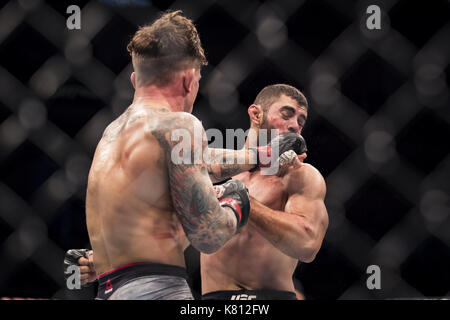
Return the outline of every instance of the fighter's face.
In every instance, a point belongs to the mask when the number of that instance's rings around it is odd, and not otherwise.
[[[303,128],[306,122],[307,116],[307,111],[306,107],[300,105],[293,99],[282,94],[269,108],[263,118],[263,123],[261,124],[261,128],[268,129],[278,129],[280,134],[288,132],[295,132],[293,133],[301,134]]]

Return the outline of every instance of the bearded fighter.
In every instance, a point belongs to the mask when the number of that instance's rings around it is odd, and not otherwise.
[[[293,280],[293,274],[299,262],[309,262],[313,261],[322,243],[328,224],[328,215],[324,203],[326,188],[322,175],[313,166],[302,162],[306,157],[306,145],[302,145],[296,150],[299,155],[295,162],[290,161],[290,165],[283,167],[277,175],[263,175],[260,169],[235,175],[232,179],[239,179],[245,183],[249,191],[251,204],[249,222],[237,232],[237,234],[215,253],[207,254],[201,253],[201,275],[203,299],[228,299],[233,300],[256,299],[271,299],[296,300],[296,295]],[[308,103],[303,94],[296,88],[282,84],[267,86],[257,96],[253,105],[248,108],[251,128],[247,143],[252,139],[257,139],[262,129],[276,129],[283,133],[300,134],[307,120]],[[90,259],[78,257],[70,263],[82,265],[82,278],[85,284],[96,279],[94,270],[89,263]],[[214,182],[226,179],[225,170],[209,171]],[[214,186],[219,200],[226,191],[225,186]],[[240,171],[236,166],[226,170],[228,174]]]
[[[319,171],[309,164],[303,163],[307,153],[303,153],[298,156],[298,165],[291,166],[280,175],[262,175],[260,169],[253,172],[245,172],[232,177],[244,182],[249,191],[251,202],[250,215],[247,225],[239,230],[238,234],[216,252],[208,255],[201,253],[201,275],[202,299],[231,300],[296,300],[293,278],[293,274],[299,262],[312,262],[320,248],[328,225],[328,216],[324,201],[326,190],[325,182]],[[278,129],[280,133],[290,132],[300,134],[308,118],[308,103],[303,94],[294,87],[282,84],[267,86],[257,96],[253,104],[248,109],[252,132],[258,133],[261,129]],[[223,187],[217,186],[218,197],[223,193]]]
[[[152,24],[140,28],[134,35],[127,48],[132,58],[134,71],[130,78],[135,90],[133,102],[122,115],[107,127],[97,147],[89,174],[86,201],[86,218],[90,242],[95,253],[89,262],[99,283],[97,299],[194,299],[188,285],[183,251],[190,244],[201,252],[208,254],[215,252],[229,240],[247,222],[250,204],[247,190],[242,182],[233,180],[223,185],[224,195],[218,200],[209,175],[222,175],[226,178],[238,172],[254,169],[260,156],[258,149],[222,153],[221,160],[233,159],[239,164],[206,163],[202,155],[217,159],[218,153],[208,150],[208,141],[200,121],[190,114],[198,91],[201,67],[207,63],[197,31],[191,21],[178,11],[164,14]],[[82,256],[87,258],[87,251],[73,250],[66,255],[66,265]],[[281,135],[279,140],[285,151],[290,148]]]

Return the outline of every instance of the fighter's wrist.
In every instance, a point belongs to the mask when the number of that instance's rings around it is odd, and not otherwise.
[[[230,198],[224,198],[219,201],[222,207],[227,207],[231,209],[235,215],[236,216],[237,224],[238,229],[242,219],[242,211],[238,203],[234,199]]]
[[[261,167],[270,167],[271,163],[272,155],[272,150],[271,146],[267,145],[267,146],[252,147],[248,150],[253,150],[256,154],[256,166],[250,170],[249,171],[249,172],[253,172],[260,168]],[[262,162],[261,159],[265,159]]]
[[[236,217],[237,225],[237,229],[243,227],[247,222],[250,209],[248,191],[245,186],[241,181],[237,180],[230,180],[222,185],[225,189],[224,194],[219,200],[220,205],[223,207],[228,207],[232,210]]]

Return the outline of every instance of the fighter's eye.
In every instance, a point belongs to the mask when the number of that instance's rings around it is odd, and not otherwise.
[[[284,111],[280,114],[282,114],[282,116],[285,120],[289,119],[292,115],[292,113],[288,111]]]

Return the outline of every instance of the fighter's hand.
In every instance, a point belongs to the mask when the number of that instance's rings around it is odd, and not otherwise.
[[[75,265],[79,266],[80,270],[80,277],[81,285],[85,285],[96,280],[96,273],[93,262],[93,251],[88,249],[71,249],[66,252],[64,262],[64,274],[66,279],[72,274],[67,270],[71,265]]]
[[[288,172],[289,168],[293,168],[295,169],[300,168],[303,164],[304,159],[307,157],[306,153],[302,153],[301,155],[297,155],[293,150],[289,150],[282,154],[278,159],[278,163],[279,169],[277,175],[278,176],[282,176]]]
[[[279,171],[283,171],[288,167],[292,165],[301,166],[301,161],[297,161],[296,157],[302,155],[303,159],[306,158],[307,147],[304,138],[299,134],[288,132],[279,135],[272,139],[272,141],[266,146],[257,147],[258,165],[250,171],[254,171],[258,168],[263,167],[270,167],[273,165],[279,165]],[[287,151],[293,151],[293,153]]]
[[[228,207],[232,209],[236,216],[237,220],[237,226],[239,230],[242,227],[247,223],[250,212],[250,201],[248,191],[243,182],[239,180],[234,179],[228,181],[224,184],[215,186],[215,188],[219,202],[222,207]]]
[[[224,189],[223,185],[217,185],[213,186],[215,193],[216,191],[216,196],[217,198],[221,198],[223,195],[225,191],[225,187]]]
[[[87,258],[85,257],[81,257],[78,261],[78,262],[80,266],[80,274],[81,284],[84,285],[91,282],[95,281],[97,278],[97,276],[93,261],[93,252],[94,251],[90,250],[87,253]]]

